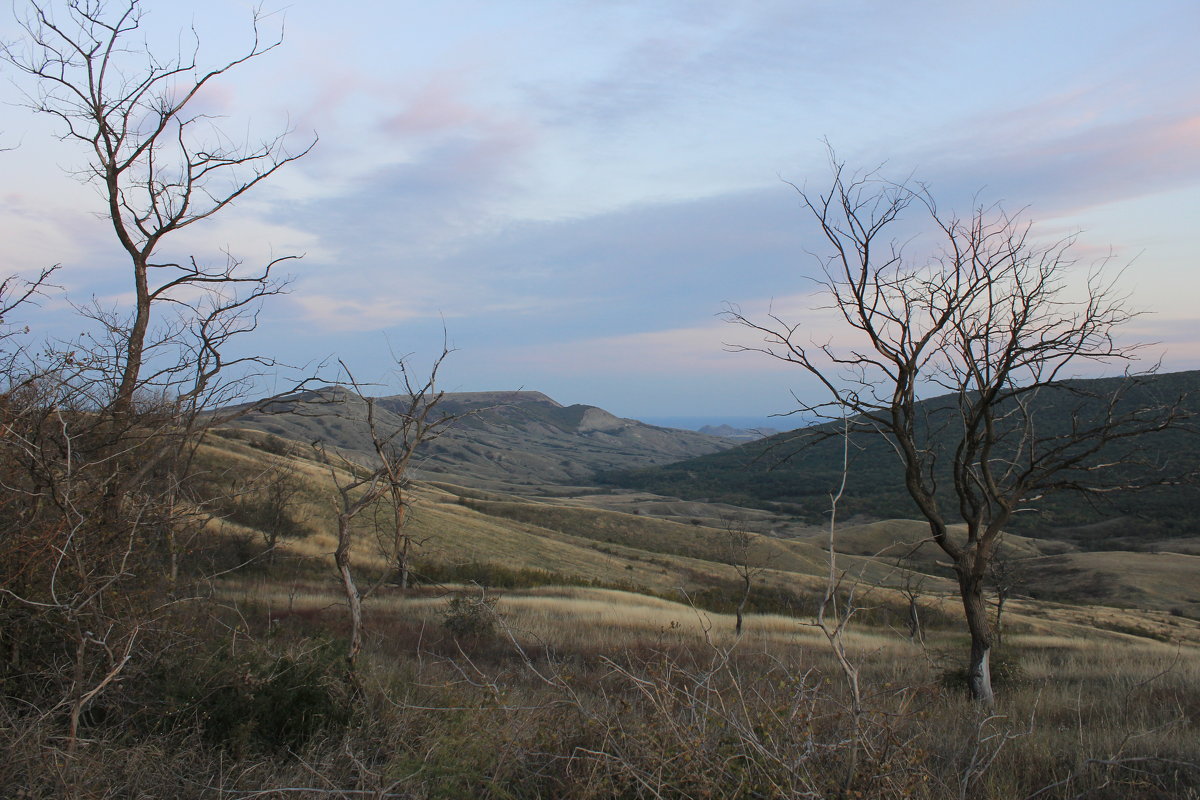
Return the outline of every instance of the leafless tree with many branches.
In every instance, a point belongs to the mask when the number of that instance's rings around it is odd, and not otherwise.
[[[31,1],[17,11],[24,38],[0,46],[0,56],[25,80],[27,106],[58,121],[62,140],[80,147],[87,158],[77,177],[97,187],[119,251],[128,259],[133,300],[129,306],[76,305],[82,332],[76,339],[6,356],[0,392],[5,402],[5,435],[0,441],[0,472],[10,501],[5,563],[0,569],[0,609],[15,638],[38,644],[21,654],[26,672],[44,679],[28,696],[45,717],[68,711],[68,749],[74,749],[83,710],[122,679],[124,670],[147,649],[147,636],[183,593],[176,586],[186,542],[179,533],[197,527],[196,505],[187,480],[203,430],[216,419],[205,411],[231,402],[258,373],[276,366],[267,356],[232,356],[230,341],[256,329],[258,303],[283,290],[275,272],[288,255],[252,270],[228,252],[211,263],[202,256],[180,254],[176,235],[218,215],[283,167],[308,153],[314,142],[289,150],[286,132],[255,143],[234,141],[195,102],[204,90],[280,44],[281,38],[261,39],[258,15],[252,19],[252,39],[239,56],[210,68],[200,67],[196,37],[189,52],[155,53],[139,37],[144,10],[140,0]]]
[[[164,58],[140,49],[135,41],[144,13],[140,0],[129,0],[113,8],[100,0],[82,0],[57,10],[52,3],[30,2],[19,21],[26,38],[0,47],[0,57],[32,80],[26,99],[31,109],[58,119],[64,140],[79,143],[89,155],[80,177],[98,186],[115,236],[129,260],[135,297],[131,317],[95,306],[84,311],[94,317],[115,350],[111,355],[111,395],[105,398],[114,415],[129,416],[139,391],[173,391],[182,402],[204,398],[218,374],[236,365],[220,349],[229,339],[254,327],[253,305],[281,288],[271,273],[291,256],[274,259],[260,270],[245,270],[241,261],[228,253],[222,263],[208,265],[195,258],[161,254],[170,237],[223,211],[284,166],[308,154],[316,139],[293,151],[287,147],[288,131],[256,143],[233,141],[207,114],[192,110],[199,93],[234,70],[280,46],[282,38],[262,39],[258,13],[252,18],[252,42],[240,56],[206,69],[198,64],[198,39],[190,53]],[[183,340],[194,343],[175,359],[152,359],[153,351]],[[175,319],[162,320],[162,336],[155,336],[152,318],[155,308],[179,311]]]
[[[717,536],[722,561],[733,567],[741,584],[741,595],[735,610],[735,635],[739,636],[743,633],[745,611],[751,594],[754,580],[767,570],[769,558],[762,553],[758,535],[749,530],[745,522],[734,517],[723,517],[722,522],[722,530]]]
[[[406,392],[389,411],[399,419],[395,425],[387,426],[380,420],[378,399],[367,395],[364,388],[343,364],[353,394],[350,400],[365,407],[365,423],[375,457],[369,469],[329,453],[320,443],[316,445],[323,461],[330,465],[330,474],[339,494],[336,501],[337,541],[334,559],[346,598],[351,631],[346,658],[350,680],[357,688],[357,662],[363,639],[362,593],[358,587],[352,564],[354,545],[354,522],[361,514],[383,501],[389,504],[391,518],[389,563],[395,566],[403,584],[407,584],[410,565],[408,560],[411,538],[406,528],[411,463],[421,446],[438,437],[461,416],[442,412],[440,405],[445,393],[438,387],[438,372],[451,351],[446,344],[434,362],[427,377],[419,383],[404,358],[397,359],[397,370]]]
[[[968,218],[942,212],[924,184],[889,182],[875,173],[853,173],[831,155],[832,184],[819,194],[795,187],[830,248],[820,284],[831,308],[850,331],[849,337],[814,343],[797,322],[772,312],[757,320],[732,307],[726,318],[754,332],[759,342],[734,349],[759,351],[796,366],[817,379],[831,399],[804,409],[830,421],[850,417],[853,431],[885,436],[897,452],[907,491],[930,526],[932,539],[951,558],[971,638],[969,685],[973,697],[987,704],[993,700],[989,660],[994,641],[983,594],[1000,535],[1023,504],[1055,489],[1101,491],[1114,488],[1110,446],[1178,423],[1185,414],[1178,399],[1148,405],[1125,402],[1139,378],[1127,369],[1142,348],[1119,339],[1120,328],[1137,316],[1102,264],[1075,281],[1071,253],[1074,236],[1042,245],[1028,224],[995,206],[977,208]],[[1127,378],[1110,395],[1085,397],[1077,388],[1059,390],[1071,405],[1067,430],[1047,430],[1037,424],[1033,405],[1084,362],[1121,365]],[[909,216],[922,217],[937,245],[917,253],[920,241],[899,242]],[[939,419],[921,399],[948,393]],[[966,523],[966,535],[958,538],[949,528],[957,519]]]

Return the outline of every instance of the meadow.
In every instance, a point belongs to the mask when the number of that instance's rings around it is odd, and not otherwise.
[[[741,638],[732,635],[732,619],[687,605],[616,590],[564,586],[485,592],[473,585],[384,593],[368,605],[368,644],[359,695],[346,688],[339,655],[345,614],[332,590],[257,580],[225,583],[206,635],[161,666],[172,676],[174,725],[149,737],[95,723],[81,752],[73,759],[48,761],[50,731],[27,730],[0,769],[6,786],[27,785],[31,796],[511,798],[673,797],[1153,798],[1199,797],[1200,654],[1194,644],[1160,642],[1117,632],[1012,633],[996,661],[999,704],[985,711],[968,700],[956,672],[964,637],[950,629],[930,632],[922,645],[886,628],[852,626],[844,639],[862,689],[857,703],[824,635],[806,620],[777,615],[751,616]]]
[[[378,533],[389,528],[387,507],[360,517],[352,560],[363,597],[365,645],[350,681],[345,660],[350,621],[331,558],[332,472],[299,448],[255,434],[211,437],[196,459],[213,497],[190,551],[189,596],[158,616],[140,640],[141,656],[88,705],[75,751],[67,754],[57,714],[29,714],[11,702],[4,706],[0,787],[21,787],[14,797],[343,798],[1200,798],[1200,626],[1179,603],[1188,597],[1188,569],[1131,571],[1113,586],[1109,604],[1017,592],[1004,607],[1003,642],[992,663],[999,701],[986,709],[968,699],[962,674],[967,641],[951,583],[921,542],[921,525],[900,520],[848,525],[836,531],[835,625],[819,626],[816,614],[829,586],[828,533],[797,524],[782,536],[751,533],[743,560],[754,565],[744,630],[736,636],[732,612],[743,596],[736,560],[728,556],[728,512],[687,506],[687,515],[639,513],[665,500],[562,492],[555,496],[515,497],[442,483],[414,485],[407,531],[417,542],[411,587],[399,589]],[[261,478],[286,463],[293,490],[274,548],[268,547],[268,490]],[[1064,555],[1044,543],[1012,537],[1013,550],[1032,564]],[[914,602],[923,624],[916,634],[906,624]],[[1082,584],[1089,563],[1071,563]]]

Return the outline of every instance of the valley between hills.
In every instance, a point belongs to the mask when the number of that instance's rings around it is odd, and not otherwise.
[[[804,429],[746,443],[691,431],[652,426],[585,405],[563,406],[539,392],[447,393],[439,412],[461,418],[437,439],[422,446],[414,463],[413,537],[423,542],[413,557],[443,569],[468,563],[513,570],[527,569],[666,594],[736,593],[737,572],[726,549],[731,529],[753,536],[761,571],[757,586],[800,607],[822,587],[828,570],[828,497],[839,475],[826,442],[805,445]],[[1079,606],[1076,615],[1124,613],[1145,618],[1123,626],[1127,634],[1191,641],[1200,610],[1200,492],[1186,484],[1127,494],[1101,505],[1069,497],[1047,499],[1051,524],[1039,523],[1033,510],[1006,535],[1002,548],[1013,615],[1052,606]],[[953,614],[953,574],[912,505],[897,487],[899,468],[872,444],[861,447],[861,462],[854,462],[835,540],[842,566],[867,585],[895,588],[919,575],[927,591]],[[369,464],[374,457],[364,423],[364,400],[340,388],[289,397],[247,414],[209,440],[211,448],[248,461],[269,457],[261,448],[290,452],[310,481],[292,513],[315,538],[282,537],[281,547],[311,554],[328,531],[320,507],[320,471],[312,465],[311,443],[320,442],[352,461]],[[1168,447],[1152,442],[1181,474],[1192,474],[1200,463],[1185,434],[1175,433]],[[397,429],[403,397],[375,399],[377,422],[383,430]],[[1161,389],[1190,391],[1200,372],[1161,376]],[[783,479],[791,485],[773,495],[745,490],[751,482],[766,487]]]
[[[967,638],[955,576],[923,523],[897,503],[889,464],[864,439],[831,537],[829,498],[835,476],[818,426],[746,442],[622,419],[593,406],[564,406],[537,392],[446,394],[437,407],[457,420],[417,448],[396,494],[367,495],[382,463],[370,431],[402,434],[411,397],[363,398],[337,386],[277,399],[209,429],[190,454],[187,502],[174,506],[176,539],[152,542],[161,559],[183,553],[176,575],[154,572],[170,602],[138,608],[128,647],[145,647],[143,661],[119,664],[79,716],[71,785],[143,787],[142,796],[269,798],[834,798],[1188,798],[1200,792],[1200,563],[1186,485],[1142,504],[1133,496],[1101,507],[1050,498],[1053,524],[1025,524],[1005,534],[988,593],[995,705],[979,706],[966,692]],[[29,796],[53,796],[61,766],[46,762],[58,720],[44,717],[13,731],[0,785],[36,787]],[[1194,448],[1181,437],[1139,443],[1187,471]],[[10,669],[5,689],[30,692],[25,676]],[[1195,374],[1176,374],[1159,388],[1189,384]]]
[[[890,464],[864,439],[837,525],[829,526],[829,499],[836,476],[816,427],[747,442],[643,424],[588,406],[564,406],[539,392],[447,394],[439,400],[443,412],[462,418],[420,449],[405,486],[405,575],[396,568],[395,515],[385,502],[354,519],[352,563],[361,599],[362,649],[355,692],[388,702],[363,717],[390,767],[355,784],[398,797],[757,797],[746,785],[772,786],[779,797],[838,796],[848,764],[862,797],[1063,797],[1130,798],[1195,797],[1200,789],[1200,552],[1187,481],[1140,501],[1135,493],[1101,506],[1048,497],[1046,520],[1005,533],[987,597],[997,647],[990,663],[998,702],[990,709],[973,705],[965,691],[963,611],[954,574],[925,523],[900,513]],[[363,398],[337,387],[277,400],[209,433],[196,456],[211,504],[205,545],[215,600],[236,611],[236,629],[256,653],[341,653],[353,628],[337,560],[339,488],[376,467]],[[237,729],[259,750],[292,740],[271,728],[266,688],[240,692],[252,721]],[[1186,476],[1194,469],[1194,450],[1188,432],[1137,443]],[[373,398],[370,418],[379,430],[398,429],[410,397]],[[340,730],[337,711],[323,706],[311,732],[295,742],[329,753],[324,737]],[[1177,373],[1150,391],[1188,391],[1200,373]],[[1057,396],[1050,392],[1040,415],[1054,421]],[[230,734],[219,719],[205,728],[221,741]],[[761,488],[781,479],[790,488],[773,496]],[[322,682],[342,672],[332,661]]]

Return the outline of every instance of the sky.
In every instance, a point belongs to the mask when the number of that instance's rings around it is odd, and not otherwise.
[[[842,334],[814,291],[823,244],[794,187],[821,190],[830,179],[828,145],[850,166],[925,182],[942,208],[968,214],[979,201],[1022,212],[1042,238],[1079,235],[1075,253],[1082,270],[1107,258],[1140,315],[1129,328],[1168,369],[1200,369],[1200,77],[1200,5],[1193,0],[1145,2],[773,0],[393,2],[296,0],[263,7],[263,36],[284,35],[281,46],[231,72],[196,98],[196,110],[213,116],[234,140],[288,130],[292,149],[315,148],[216,217],[165,245],[177,254],[213,258],[226,249],[251,265],[292,253],[290,292],[263,307],[259,329],[242,346],[297,365],[342,359],[358,379],[394,392],[394,357],[406,356],[419,373],[447,341],[454,350],[439,373],[447,391],[536,390],[565,404],[587,403],[626,417],[764,417],[822,397],[798,369],[756,353],[730,352],[747,334],[720,316],[730,303],[752,316],[783,308],[823,342]],[[60,263],[55,292],[22,319],[38,335],[64,335],[70,303],[127,308],[132,284],[95,189],[78,178],[88,154],[21,103],[30,85],[7,64],[0,71],[1,274],[27,274]],[[137,45],[169,58],[197,32],[202,65],[235,58],[251,43],[253,5],[240,0],[148,1]],[[16,42],[21,30],[6,14],[0,38]]]

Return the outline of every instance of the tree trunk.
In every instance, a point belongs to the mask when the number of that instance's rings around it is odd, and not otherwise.
[[[69,710],[67,741],[67,756],[72,756],[76,753],[78,741],[78,732],[84,701],[84,694],[83,683],[85,675],[85,662],[87,643],[86,637],[82,630],[76,629],[78,640],[72,674],[71,700]]]
[[[335,554],[335,562],[341,578],[348,605],[351,631],[346,656],[348,675],[351,684],[357,691],[360,687],[357,672],[357,659],[362,647],[362,608],[361,597],[353,578],[350,561],[350,518],[343,515],[339,517],[338,544]]]
[[[742,575],[744,586],[744,590],[739,604],[736,610],[736,614],[735,635],[740,636],[743,630],[744,612],[747,603],[751,588],[751,579],[748,572]]]
[[[406,590],[409,586],[410,575],[409,556],[409,551],[410,537],[404,536],[398,560],[399,576],[399,582],[401,590]]]
[[[168,554],[167,577],[170,588],[173,594],[178,583],[179,571],[179,548],[178,539],[174,524],[168,524],[164,533]]]
[[[984,577],[968,566],[960,564],[957,569],[966,619],[971,638],[971,647],[967,678],[968,685],[972,698],[983,705],[989,706],[995,703],[991,680],[990,657],[993,642],[984,595]]]
[[[1002,645],[1002,614],[1004,605],[1008,595],[1008,591],[1004,589],[1000,589],[997,593],[997,601],[994,632],[995,636],[995,642],[997,646]]]
[[[177,510],[178,486],[173,480],[180,475],[176,464],[172,464],[170,469],[172,480],[171,490],[166,500],[166,523],[163,534],[167,551],[167,578],[171,592],[174,593],[178,584],[180,568],[180,546],[177,528]]]
[[[924,641],[919,614],[919,607],[915,598],[909,598],[908,619],[908,629],[910,641],[923,643]]]
[[[404,533],[404,529],[406,521],[406,510],[402,493],[394,480],[390,489],[395,521],[393,551],[397,560],[400,588],[407,589],[409,580],[409,551],[411,538]]]
[[[126,246],[133,256],[136,298],[135,316],[128,330],[124,351],[124,362],[120,368],[120,380],[111,406],[113,415],[118,420],[125,420],[133,415],[135,394],[139,381],[143,360],[143,352],[150,321],[151,303],[145,256],[137,252],[131,243]],[[113,205],[110,213],[115,214],[112,220],[124,245],[127,241],[117,206]],[[114,187],[109,187],[110,194],[115,191]]]

